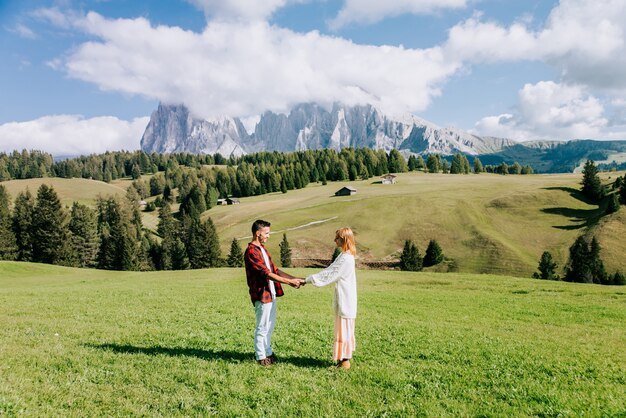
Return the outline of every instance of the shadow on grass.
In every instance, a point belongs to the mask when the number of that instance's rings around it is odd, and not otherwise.
[[[576,224],[561,226],[553,226],[554,228],[566,230],[574,230],[592,226],[598,222],[599,216],[598,209],[584,210],[586,209],[575,209],[563,207],[555,207],[553,208],[549,208],[541,209],[542,212],[555,215],[559,215],[570,218],[570,222],[574,223]]]
[[[252,362],[254,356],[250,353],[227,350],[218,350],[156,346],[146,347],[118,344],[84,344],[88,347],[117,353],[150,355],[154,356],[161,355],[165,355],[175,357],[181,356],[194,357],[206,360],[219,360],[236,363],[245,362]],[[312,358],[296,356],[278,356],[278,362],[291,364],[298,367],[319,368],[324,368],[330,366],[330,362]]]
[[[591,205],[598,205],[597,209],[576,209],[564,207],[545,208],[540,211],[550,214],[559,215],[570,218],[570,222],[575,224],[560,226],[553,226],[553,228],[568,230],[574,230],[584,228],[588,228],[596,225],[605,213],[607,204],[606,205],[605,199],[601,202],[599,204],[591,201],[579,190],[571,187],[548,187],[544,190],[558,190],[568,192],[570,196],[584,203]]]

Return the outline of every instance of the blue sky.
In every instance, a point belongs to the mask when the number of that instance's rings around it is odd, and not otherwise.
[[[224,115],[241,117],[250,128],[263,110],[284,112],[298,102],[313,101],[324,105],[337,101],[353,104],[370,103],[391,114],[410,112],[441,126],[453,126],[483,135],[501,136],[519,140],[592,138],[599,139],[626,139],[626,2],[613,0],[598,3],[588,0],[537,1],[473,0],[396,0],[388,3],[375,0],[158,0],[0,0],[0,72],[0,152],[24,148],[40,149],[57,154],[75,154],[120,149],[137,149],[148,118],[159,102],[186,104],[196,116],[208,118]]]

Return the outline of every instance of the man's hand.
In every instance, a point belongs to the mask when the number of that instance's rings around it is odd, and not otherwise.
[[[298,278],[294,278],[293,280],[292,278],[290,285],[295,288],[297,289],[305,285],[305,283],[304,279]]]

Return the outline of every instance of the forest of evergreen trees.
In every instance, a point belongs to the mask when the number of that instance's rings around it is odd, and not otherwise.
[[[344,148],[339,152],[327,149],[302,151],[290,153],[264,152],[226,159],[220,155],[199,155],[186,153],[166,154],[121,151],[80,157],[54,162],[52,155],[38,151],[26,151],[0,154],[0,181],[4,180],[49,177],[74,178],[87,178],[107,182],[121,178],[131,177],[138,180],[142,174],[164,173],[164,179],[155,180],[154,189],[145,187],[153,192],[168,185],[170,189],[178,188],[182,185],[184,167],[196,170],[196,178],[203,179],[206,188],[215,188],[221,197],[229,195],[241,197],[302,188],[312,182],[320,182],[365,179],[386,174],[420,170],[432,173],[462,174],[487,172],[502,174],[533,174],[531,166],[522,166],[518,163],[483,166],[479,159],[475,157],[471,168],[465,155],[459,154],[446,158],[437,154],[428,155],[426,161],[420,156],[410,156],[408,162],[397,149],[387,153],[382,150]]]
[[[93,208],[75,202],[69,211],[63,207],[55,190],[44,183],[34,196],[27,190],[18,194],[11,210],[10,199],[4,186],[0,184],[0,259],[37,262],[80,267],[92,267],[110,270],[165,270],[214,267],[225,265],[241,265],[241,248],[232,248],[228,260],[222,260],[217,232],[211,219],[200,220],[200,212],[194,210],[172,214],[169,201],[164,200],[159,210],[159,221],[156,234],[143,228],[139,204],[139,195],[134,187],[129,187],[125,197],[100,197]]]

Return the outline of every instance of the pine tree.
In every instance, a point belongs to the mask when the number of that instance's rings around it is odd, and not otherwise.
[[[10,208],[10,198],[4,186],[0,184],[0,260],[15,260],[18,254],[18,248],[16,244],[16,241],[12,226],[12,222]]]
[[[484,168],[482,164],[482,163],[478,157],[477,157],[475,158],[474,159],[474,173],[478,174],[484,172]]]
[[[604,189],[602,185],[599,177],[597,168],[592,160],[587,160],[583,169],[582,189],[582,193],[586,196],[592,201],[597,203],[603,198],[604,194]]]
[[[211,217],[204,222],[197,216],[187,216],[183,219],[184,231],[183,241],[187,250],[187,256],[190,267],[196,269],[201,268],[218,267],[220,263],[220,259],[221,251],[217,232]]]
[[[162,174],[158,174],[151,177],[149,181],[150,193],[151,196],[155,196],[159,195],[164,192],[163,191],[166,183],[165,178]]]
[[[153,243],[150,238],[149,234],[142,234],[138,250],[138,269],[141,271],[148,271],[155,270],[155,266],[152,259],[151,254]]]
[[[167,183],[164,187],[163,192],[163,200],[167,202],[172,202],[173,200],[171,186],[168,184]]]
[[[96,265],[98,248],[97,218],[96,212],[84,205],[74,202],[70,214],[70,220],[68,226],[70,234],[70,245],[72,260],[72,264],[81,267],[92,267]]]
[[[134,228],[134,232],[135,238],[138,242],[141,239],[143,226],[142,223],[142,217],[140,209],[140,202],[141,198],[139,194],[133,186],[129,186],[127,189],[126,198],[126,205],[130,211],[131,215],[130,221]]]
[[[565,276],[565,281],[588,283],[608,284],[609,278],[602,261],[600,257],[601,248],[595,236],[589,245],[581,235],[570,248],[570,254]]]
[[[158,268],[164,270],[173,270],[173,258],[176,245],[176,241],[178,238],[178,221],[173,217],[169,203],[164,202],[159,211],[159,221],[157,227],[157,233],[162,239],[160,253],[161,259],[159,263],[157,263]]]
[[[466,156],[465,155],[461,155],[462,171],[463,174],[469,174],[470,172],[471,171],[469,162]]]
[[[441,166],[442,171],[444,174],[448,174],[450,171],[450,165],[446,159],[442,159]]]
[[[98,228],[100,239],[97,260],[98,268],[112,270],[138,270],[140,267],[140,244],[137,240],[135,229],[131,221],[131,214],[127,207],[116,197],[111,197],[104,199],[99,199],[97,203],[98,217]]]
[[[291,260],[291,256],[292,252],[290,248],[289,244],[287,240],[286,234],[283,234],[283,238],[279,246],[280,248],[280,253],[281,263],[282,267],[291,267],[292,262]]]
[[[532,277],[544,280],[560,280],[556,273],[557,265],[553,260],[551,253],[547,251],[544,251],[539,262],[538,267],[539,273],[534,273]]]
[[[615,193],[613,193],[608,196],[608,203],[606,211],[606,215],[611,214],[616,212],[619,210],[620,206],[618,195]]]
[[[606,271],[603,263],[601,259],[600,254],[601,248],[599,243],[595,237],[594,237],[591,242],[589,249],[590,261],[590,268],[594,283],[603,284],[607,284],[608,279],[608,275]]]
[[[616,271],[612,278],[611,283],[613,285],[626,285],[626,278],[624,274],[620,271]]]
[[[508,172],[509,170],[509,174],[511,174],[520,175],[522,172],[522,168],[520,164],[516,161],[515,161],[513,165],[509,167]]]
[[[140,168],[138,164],[134,164],[132,167],[131,172],[131,176],[133,180],[137,180],[137,179],[141,178],[141,172]]]
[[[428,170],[429,173],[438,173],[441,169],[441,168],[439,164],[439,160],[435,154],[429,154],[426,161],[426,166]]]
[[[423,260],[423,266],[426,267],[432,266],[440,263],[443,261],[444,257],[442,250],[436,240],[430,240]]]
[[[462,161],[461,154],[458,153],[454,155],[450,168],[450,173],[453,174],[459,174],[463,172],[463,165]]]
[[[242,267],[244,263],[243,253],[238,241],[235,237],[231,243],[230,252],[228,256],[227,261],[228,266],[233,267]]]
[[[583,236],[579,236],[569,250],[569,256],[568,265],[566,269],[565,280],[571,282],[593,283],[593,277],[590,264],[590,253],[588,245]]]
[[[406,271],[422,271],[423,261],[419,253],[417,246],[410,240],[406,240],[403,251],[400,258],[400,266],[401,270]]]
[[[185,245],[184,244],[179,237],[176,237],[170,250],[171,260],[171,270],[185,270],[190,268],[190,261],[189,261]]]
[[[407,171],[407,164],[404,158],[397,149],[392,149],[388,156],[388,173],[401,173]]]
[[[16,240],[17,248],[17,260],[22,261],[32,261],[33,245],[31,233],[35,201],[28,188],[24,192],[20,192],[16,199],[13,212],[12,225]]]
[[[159,221],[157,225],[157,232],[160,237],[164,239],[166,238],[166,236],[175,234],[177,227],[177,220],[173,217],[170,204],[164,201],[159,210]]]
[[[68,234],[66,222],[66,215],[62,208],[61,203],[53,187],[42,184],[38,190],[33,216],[31,235],[33,244],[33,261],[54,264],[59,264],[63,262],[67,255],[67,240]]]
[[[621,202],[622,204],[626,204],[626,181],[624,181],[621,186],[619,191],[620,195]]]
[[[420,154],[417,159],[417,169],[420,170],[424,170],[426,166],[426,164],[422,156]]]

